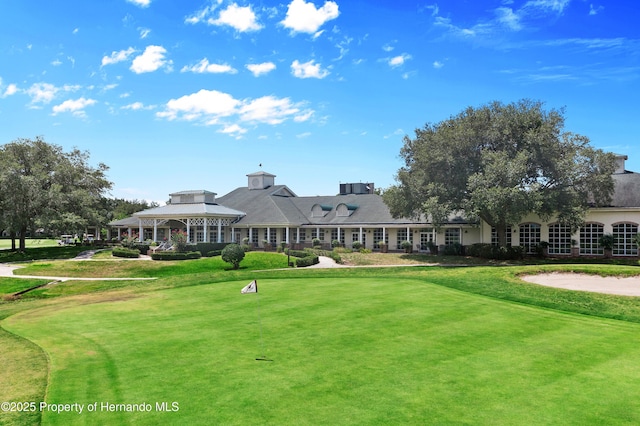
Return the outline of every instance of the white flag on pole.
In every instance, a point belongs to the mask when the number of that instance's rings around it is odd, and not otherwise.
[[[253,293],[258,293],[257,282],[258,281],[254,280],[253,281],[243,288],[241,291],[242,294]]]

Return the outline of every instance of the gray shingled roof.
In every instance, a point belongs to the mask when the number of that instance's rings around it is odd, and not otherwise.
[[[628,172],[618,174],[613,175],[615,190],[611,203],[613,207],[640,207],[640,173]]]
[[[192,203],[179,203],[177,204],[168,204],[163,206],[157,207],[134,213],[134,217],[164,217],[169,216],[173,217],[198,216],[217,216],[236,217],[243,216],[244,212],[240,211],[218,204]]]

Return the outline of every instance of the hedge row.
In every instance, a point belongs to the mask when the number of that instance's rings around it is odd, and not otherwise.
[[[484,243],[476,243],[466,248],[466,254],[470,256],[489,259],[504,260],[513,260],[522,259],[524,255],[523,247],[520,246],[502,247]]]
[[[198,259],[202,257],[201,253],[199,251],[185,252],[164,251],[158,252],[151,255],[152,260],[179,260]]]
[[[296,258],[295,261],[295,266],[298,267],[305,267],[320,263],[319,262],[319,258],[316,254],[311,254],[311,255],[301,258]]]
[[[112,251],[112,256],[116,257],[129,258],[138,258],[140,255],[140,250],[136,249],[131,249],[120,247],[115,247]]]
[[[313,265],[319,263],[319,256],[309,250],[299,250],[285,249],[285,253],[296,258],[294,261],[296,267],[305,267]]]

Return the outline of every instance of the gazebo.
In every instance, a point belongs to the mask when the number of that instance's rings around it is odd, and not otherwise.
[[[111,222],[109,226],[118,230],[118,240],[124,235],[132,236],[136,231],[141,241],[149,240],[158,242],[169,239],[172,230],[181,230],[186,231],[189,243],[208,242],[222,242],[225,229],[246,215],[242,212],[215,203],[215,193],[203,190],[183,191],[170,194],[170,202],[166,205],[145,210],[136,213],[131,217]],[[111,240],[111,234],[107,237]]]

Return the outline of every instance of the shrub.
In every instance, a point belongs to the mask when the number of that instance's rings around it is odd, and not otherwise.
[[[524,253],[523,248],[519,246],[508,247],[501,247],[484,243],[479,243],[466,247],[466,255],[488,259],[503,260],[514,260],[521,259]]]
[[[112,256],[116,257],[129,258],[137,258],[140,256],[140,252],[138,249],[134,249],[119,247],[117,247],[112,250]]]
[[[174,230],[171,234],[171,241],[176,252],[186,252],[187,250],[188,241],[187,237],[187,233],[181,230]]]
[[[194,249],[188,251],[200,251],[206,257],[210,257],[215,255],[219,255],[220,253],[228,243],[206,242],[208,243],[200,242],[194,245]],[[210,255],[210,253],[214,253],[217,252],[219,253]]]
[[[201,258],[201,253],[197,251],[191,252],[162,251],[164,252],[157,252],[152,254],[151,257],[154,260],[180,260],[197,259]]]
[[[316,254],[311,254],[311,255],[301,258],[296,258],[295,263],[297,268],[298,267],[305,267],[313,265],[319,263],[319,258]]]
[[[205,256],[204,254],[204,257],[211,257],[220,256],[222,252],[221,250],[214,250],[207,252]]]
[[[458,243],[454,243],[454,244],[447,245],[445,246],[443,251],[443,255],[453,255],[457,256],[462,254],[462,245]]]
[[[354,241],[352,244],[352,248],[355,250],[359,250],[362,246],[362,243],[359,241]]]
[[[341,242],[340,241],[336,239],[337,240],[332,240],[331,243],[331,247],[333,248],[337,248],[341,246]]]
[[[317,238],[313,238],[312,241],[312,246],[315,247],[321,246],[321,240]]]
[[[245,258],[245,253],[241,246],[237,244],[229,244],[223,249],[221,254],[222,256],[222,260],[232,265],[233,269],[238,269],[241,261]]]

